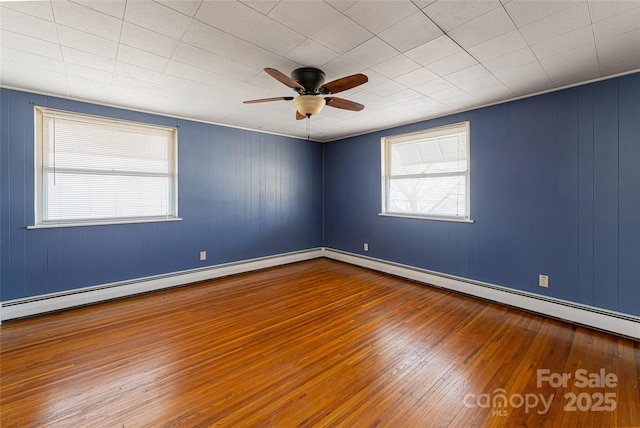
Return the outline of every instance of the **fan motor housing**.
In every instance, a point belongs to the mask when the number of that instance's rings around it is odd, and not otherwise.
[[[291,78],[305,88],[305,91],[299,93],[306,95],[317,95],[319,92],[319,88],[324,84],[325,78],[325,73],[316,68],[308,67],[302,67],[294,70],[291,74]]]

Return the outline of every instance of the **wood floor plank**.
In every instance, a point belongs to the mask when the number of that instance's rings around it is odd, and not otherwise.
[[[213,426],[290,427],[297,426],[348,427],[388,426],[393,427],[518,427],[561,426],[640,427],[640,348],[639,343],[326,259],[319,259],[156,293],[3,324],[0,331],[0,426],[5,427],[112,427]],[[567,410],[567,394],[581,395],[581,406],[592,405],[598,393],[613,395],[616,407],[613,411]],[[614,374],[618,380],[615,387],[578,387],[575,371]],[[564,386],[538,385],[539,370],[573,377]],[[533,396],[554,397],[547,411],[519,404],[518,397],[533,400]],[[508,399],[506,406],[496,407],[501,390]]]

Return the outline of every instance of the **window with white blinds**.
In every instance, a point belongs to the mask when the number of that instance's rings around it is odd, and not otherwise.
[[[169,220],[177,218],[177,129],[173,128],[85,115],[36,107],[36,226]]]
[[[412,133],[382,138],[382,214],[462,221],[470,221],[469,191],[470,187],[469,136],[469,121]]]

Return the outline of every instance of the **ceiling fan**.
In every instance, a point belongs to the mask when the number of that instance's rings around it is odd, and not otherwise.
[[[264,71],[285,85],[291,88],[299,94],[297,97],[277,97],[244,101],[245,104],[279,101],[292,101],[296,109],[296,119],[301,120],[318,114],[324,105],[347,110],[358,111],[363,109],[364,105],[345,99],[331,96],[323,97],[322,96],[330,95],[356,87],[367,82],[368,78],[363,74],[355,74],[338,79],[325,84],[325,73],[317,68],[303,67],[293,71],[290,78],[274,68],[265,68]]]

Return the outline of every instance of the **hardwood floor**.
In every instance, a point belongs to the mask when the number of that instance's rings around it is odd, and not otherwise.
[[[436,289],[326,259],[319,259],[177,289],[4,324],[1,328],[1,373],[0,406],[2,427],[58,426],[65,427],[259,426],[428,427],[446,426],[545,427],[640,427],[640,343]],[[604,387],[585,384],[583,377],[595,383],[596,374],[608,378]],[[565,373],[571,376],[562,386],[555,382]]]

